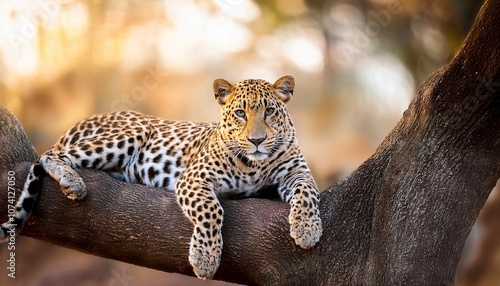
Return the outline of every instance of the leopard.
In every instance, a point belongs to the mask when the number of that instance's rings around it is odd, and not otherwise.
[[[322,226],[319,209],[320,193],[299,145],[294,125],[286,105],[293,95],[296,81],[293,76],[285,75],[272,84],[262,79],[249,79],[233,84],[223,79],[213,80],[213,91],[221,112],[220,122],[216,123],[167,120],[133,111],[118,111],[92,116],[74,125],[50,149],[43,153],[31,167],[16,206],[16,213],[9,221],[1,225],[0,238],[7,239],[11,231],[18,231],[30,216],[41,188],[42,177],[47,174],[57,182],[65,196],[72,200],[83,200],[87,193],[86,185],[77,173],[77,169],[94,169],[104,171],[114,178],[125,182],[142,184],[174,192],[178,205],[194,227],[189,247],[188,260],[196,277],[203,279],[211,279],[220,265],[223,245],[222,232],[224,212],[219,200],[226,195],[237,198],[245,198],[254,196],[269,189],[273,189],[277,198],[289,204],[289,233],[295,244],[304,249],[310,249],[318,243],[322,234]]]

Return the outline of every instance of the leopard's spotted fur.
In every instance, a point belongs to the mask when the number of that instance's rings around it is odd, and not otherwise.
[[[131,111],[125,111],[93,116],[77,124],[65,133],[56,144],[39,158],[39,162],[33,165],[18,203],[15,220],[1,225],[0,237],[7,237],[7,231],[12,228],[21,228],[32,209],[38,193],[40,178],[44,171],[59,183],[65,195],[71,199],[83,199],[87,191],[83,181],[73,169],[90,168],[106,171],[115,178],[128,182],[139,183],[175,191],[179,205],[194,225],[189,254],[189,260],[197,276],[201,278],[211,278],[219,266],[222,249],[221,229],[223,221],[223,210],[216,196],[222,194],[231,194],[238,197],[248,197],[270,186],[276,186],[280,198],[291,205],[289,219],[291,236],[300,247],[308,249],[317,243],[322,233],[322,228],[318,206],[319,192],[303,157],[297,141],[293,124],[285,104],[293,95],[294,77],[284,76],[273,84],[260,80],[246,80],[234,85],[222,79],[215,80],[213,85],[216,101],[220,104],[222,115],[220,123],[202,123],[169,121]]]

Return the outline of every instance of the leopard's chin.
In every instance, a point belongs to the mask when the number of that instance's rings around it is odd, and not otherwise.
[[[264,153],[259,151],[255,151],[255,152],[246,155],[247,158],[253,161],[258,161],[267,159],[270,156],[266,153]]]

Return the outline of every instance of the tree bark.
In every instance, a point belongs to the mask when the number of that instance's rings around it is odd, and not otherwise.
[[[221,266],[216,275],[216,279],[254,285],[452,285],[463,245],[473,223],[500,175],[500,29],[500,1],[488,0],[483,6],[469,34],[456,57],[446,66],[435,72],[423,83],[402,119],[377,149],[376,153],[346,179],[321,194],[321,209],[324,233],[318,245],[310,250],[299,249],[290,237],[287,220],[289,206],[284,203],[265,199],[221,200],[226,215],[223,230],[224,246]],[[67,200],[50,177],[43,180],[43,188],[32,216],[21,234],[92,254],[165,271],[193,275],[187,256],[192,227],[175,202],[174,194],[158,189],[116,181],[101,171],[79,170],[88,187],[88,197],[78,202]],[[16,173],[16,187],[21,188],[30,164],[13,154],[12,148],[0,148],[0,156],[18,163],[12,168]],[[0,189],[6,190],[8,169],[2,161]],[[7,134],[7,146],[21,146],[19,140]],[[6,191],[0,193],[0,205],[5,211],[7,203]],[[5,220],[7,212],[1,211],[0,219]]]
[[[36,160],[37,156],[35,149],[29,140],[19,120],[13,116],[10,112],[1,106],[0,107],[0,170],[9,168],[17,162],[32,161]]]

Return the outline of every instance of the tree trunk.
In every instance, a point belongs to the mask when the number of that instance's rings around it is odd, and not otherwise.
[[[221,266],[214,278],[252,285],[451,285],[465,240],[481,208],[500,175],[500,34],[500,1],[488,0],[483,6],[470,32],[458,54],[448,65],[435,72],[423,84],[401,120],[379,147],[374,155],[346,179],[321,194],[321,207],[324,233],[318,245],[310,250],[299,249],[290,237],[287,219],[289,207],[286,203],[262,199],[222,200],[225,209],[224,246]],[[67,200],[52,179],[45,178],[39,200],[31,218],[21,234],[92,254],[165,271],[193,275],[187,256],[192,227],[175,202],[174,194],[158,189],[118,181],[99,171],[81,169],[80,174],[88,186],[88,196],[81,202]],[[4,161],[0,167],[0,190],[7,189],[7,171],[16,171],[16,186],[21,189],[30,163],[13,153],[17,146],[29,148],[15,136],[7,133],[6,144],[15,148],[0,147],[0,157],[19,162],[15,167],[7,167]],[[0,193],[0,206],[7,206],[6,191]],[[0,219],[5,221],[7,212],[1,211]],[[0,122],[5,120],[5,114],[0,114]]]

